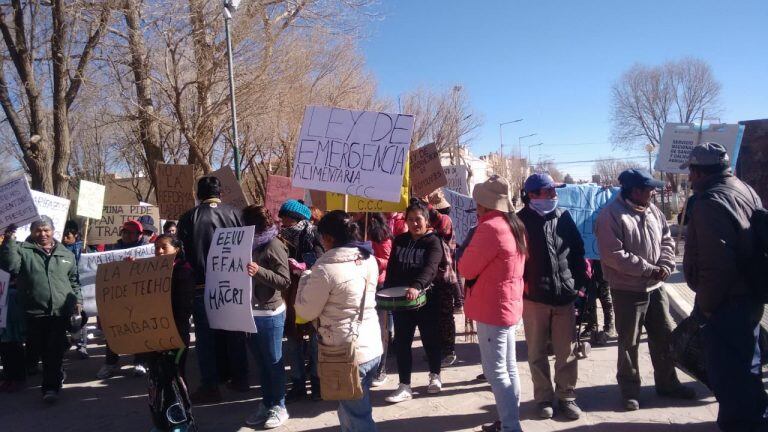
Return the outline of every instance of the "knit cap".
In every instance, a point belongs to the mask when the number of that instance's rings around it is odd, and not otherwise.
[[[311,212],[309,208],[298,200],[291,199],[283,203],[279,210],[278,215],[280,217],[289,217],[298,221],[305,220],[309,220],[311,217]]]

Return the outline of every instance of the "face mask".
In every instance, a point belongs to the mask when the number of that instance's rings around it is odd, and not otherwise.
[[[554,198],[552,199],[531,199],[530,204],[529,204],[532,209],[542,216],[550,213],[556,209],[558,204],[558,198]]]

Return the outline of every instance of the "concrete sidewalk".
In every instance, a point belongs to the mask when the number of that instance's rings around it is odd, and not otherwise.
[[[589,358],[580,361],[579,370],[578,402],[585,411],[583,418],[572,423],[559,418],[543,421],[536,419],[536,408],[532,398],[532,386],[521,329],[517,345],[522,391],[521,414],[525,431],[659,431],[705,432],[717,430],[713,422],[716,416],[717,405],[709,392],[701,384],[693,384],[701,396],[700,400],[683,402],[656,397],[653,387],[653,373],[646,343],[640,349],[643,383],[641,410],[629,413],[623,411],[615,378],[616,349],[614,340],[604,347],[594,348]],[[66,364],[68,378],[58,404],[48,407],[41,402],[38,386],[13,395],[0,394],[0,432],[22,432],[42,430],[69,431],[149,431],[151,426],[146,403],[146,380],[129,376],[130,368],[124,367],[122,374],[105,381],[96,380],[95,375],[103,360],[103,345],[92,345],[89,350],[95,355],[87,360],[74,360],[74,351],[69,352]],[[426,395],[427,373],[422,349],[414,349],[415,370],[413,384],[417,396],[412,401],[396,405],[388,405],[383,399],[397,386],[393,375],[387,386],[373,390],[374,416],[381,431],[473,431],[496,418],[495,403],[488,384],[474,379],[481,372],[478,347],[459,336],[457,347],[460,363],[443,371],[444,388],[440,395]],[[255,385],[249,394],[239,394],[224,390],[225,402],[216,405],[195,407],[194,414],[202,431],[247,431],[251,429],[244,426],[244,419],[256,409],[259,392]],[[301,431],[326,432],[339,430],[335,403],[307,401],[287,406],[292,418],[278,431]],[[191,387],[195,388],[198,382],[196,362],[193,351],[188,363]],[[39,386],[39,375],[29,379],[29,385]],[[390,371],[395,369],[395,358],[389,357]],[[680,372],[681,381],[688,382],[692,380]],[[251,383],[257,382],[256,375],[251,373]],[[122,364],[130,360],[123,356]]]

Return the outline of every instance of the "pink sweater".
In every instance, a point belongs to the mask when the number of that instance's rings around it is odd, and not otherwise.
[[[504,214],[498,211],[490,211],[480,218],[472,239],[462,255],[458,265],[459,273],[468,280],[476,279],[475,285],[467,289],[464,308],[466,316],[470,319],[487,324],[498,326],[510,326],[518,323],[522,317],[524,284],[523,279],[525,256],[518,253],[514,237]]]

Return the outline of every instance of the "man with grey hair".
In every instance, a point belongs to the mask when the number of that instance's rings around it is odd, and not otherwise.
[[[768,431],[768,397],[763,387],[758,340],[760,320],[764,309],[763,303],[756,295],[760,289],[758,272],[767,271],[753,258],[759,255],[755,217],[763,203],[753,189],[733,175],[730,169],[730,159],[724,147],[717,143],[708,142],[693,148],[688,160],[681,168],[690,170],[690,180],[694,192],[685,244],[684,270],[687,283],[696,294],[694,313],[704,325],[703,329],[707,375],[712,390],[720,405],[717,422],[722,431]]]
[[[32,223],[28,240],[18,243],[14,237],[16,227],[12,225],[6,229],[4,239],[0,251],[0,267],[16,278],[17,285],[26,317],[27,333],[27,342],[35,352],[29,353],[35,358],[42,357],[43,365],[43,379],[42,384],[43,400],[48,403],[56,402],[63,380],[62,362],[64,354],[68,346],[66,332],[71,316],[75,313],[79,314],[82,309],[82,299],[75,256],[62,244],[53,238],[54,226],[52,220],[47,216],[41,216],[41,220]]]

